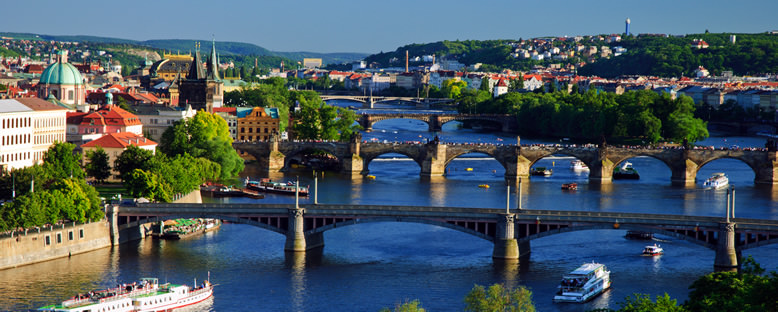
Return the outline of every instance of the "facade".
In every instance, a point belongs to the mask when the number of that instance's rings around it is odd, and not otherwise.
[[[142,149],[148,150],[154,153],[158,143],[134,133],[128,132],[121,132],[119,133],[112,133],[105,135],[100,138],[81,145],[82,152],[82,163],[85,164],[89,161],[86,157],[89,151],[95,151],[99,146],[103,149],[109,157],[109,164],[113,164],[119,156],[128,146],[133,145],[137,146]],[[108,181],[115,182],[120,180],[116,176],[120,173],[112,169],[112,176],[106,180]]]
[[[149,72],[153,78],[160,78],[166,81],[170,82],[176,79],[179,74],[183,75],[189,72],[189,68],[193,60],[193,56],[186,54],[181,55],[177,54],[163,54],[162,60],[156,62],[151,65]]]
[[[44,99],[52,96],[61,102],[73,108],[85,104],[85,87],[83,78],[76,67],[67,62],[67,51],[60,50],[57,54],[57,58],[56,62],[50,65],[42,72],[38,86],[38,97]]]
[[[89,113],[75,112],[69,112],[67,115],[67,141],[75,144],[79,144],[98,139],[104,135],[112,133],[129,132],[138,135],[143,135],[143,125],[138,116],[128,112],[113,104],[107,104],[97,110]],[[106,93],[106,97],[111,101],[112,97],[111,93]]]
[[[0,100],[0,143],[0,168],[4,171],[27,167],[41,162],[45,153],[55,141],[65,141],[65,124],[67,109],[38,98],[25,98],[23,99],[10,99]]]
[[[507,93],[508,91],[508,85],[506,80],[504,79],[500,79],[496,86],[494,88],[493,93],[493,97],[496,98],[503,94]]]
[[[143,126],[143,135],[154,141],[160,141],[163,133],[170,127],[180,120],[192,118],[197,112],[191,106],[181,107],[174,107],[162,105],[147,105],[143,104],[131,106]]]
[[[319,68],[322,66],[323,62],[321,58],[304,58],[303,61],[303,67],[311,69],[315,68]]]
[[[184,106],[189,105],[196,110],[204,110],[212,114],[214,107],[222,107],[224,88],[224,82],[219,78],[218,63],[214,42],[210,55],[207,60],[206,68],[204,68],[202,58],[199,49],[195,52],[195,55],[185,79],[181,78],[176,79],[168,89],[170,96],[170,102],[171,106]]]
[[[265,141],[269,140],[271,135],[279,133],[279,114],[277,108],[273,108],[255,107],[246,117],[238,118],[238,131],[237,135],[239,141]]]

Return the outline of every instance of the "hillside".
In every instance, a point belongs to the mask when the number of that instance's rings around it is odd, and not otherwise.
[[[18,33],[0,32],[0,36],[28,40],[47,40],[77,42],[88,42],[104,44],[128,44],[148,47],[156,49],[185,53],[192,50],[195,42],[201,42],[202,50],[209,51],[211,42],[207,40],[173,39],[166,39],[139,41],[125,39],[91,36],[76,35],[72,36],[68,35],[44,35],[28,33]],[[250,43],[216,41],[217,49],[220,55],[249,56],[272,56],[300,61],[304,58],[322,58],[324,63],[333,63],[335,64],[360,60],[366,56],[366,54],[360,53],[327,53],[305,52],[280,52],[270,51],[264,48]]]

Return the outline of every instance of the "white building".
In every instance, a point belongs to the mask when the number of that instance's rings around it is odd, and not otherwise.
[[[191,108],[191,105],[186,105],[186,107],[173,107],[161,105],[137,105],[132,108],[136,111],[136,115],[140,120],[144,131],[143,133],[147,134],[151,140],[160,141],[162,135],[166,129],[172,126],[179,120],[192,118],[197,112]]]
[[[8,99],[0,100],[0,159],[0,169],[9,170],[28,167],[41,162],[45,153],[55,141],[64,142],[66,138],[66,117],[67,109],[38,98],[25,98],[23,99]]]

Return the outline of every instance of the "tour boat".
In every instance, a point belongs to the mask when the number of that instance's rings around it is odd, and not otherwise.
[[[465,171],[473,171],[473,168],[466,168]]]
[[[642,253],[644,255],[650,256],[654,256],[663,254],[663,250],[659,245],[655,244],[653,245],[645,246],[645,247]]]
[[[531,175],[540,176],[548,176],[552,175],[552,169],[550,169],[543,167],[536,167],[535,169],[534,167],[530,173]]]
[[[557,292],[554,298],[554,302],[565,302],[582,303],[587,301],[606,290],[611,286],[610,273],[603,264],[593,263],[586,263],[570,273],[564,275]]]
[[[640,178],[639,174],[636,169],[632,168],[632,163],[628,162],[624,162],[621,167],[615,168],[613,172],[613,179],[638,179]]]
[[[487,184],[481,184],[477,186],[480,188],[487,188],[487,189],[491,187]]]
[[[570,162],[572,163],[571,164],[570,168],[575,171],[589,171],[589,169],[587,165],[583,162],[580,160],[574,160]]]
[[[561,189],[564,190],[577,190],[577,183],[573,182],[571,183],[566,183],[562,185]]]
[[[300,196],[308,196],[309,192],[308,187],[298,187],[294,185],[295,182],[288,183],[272,182],[269,178],[264,178],[259,181],[250,181],[246,184],[248,189],[257,191],[262,192],[266,192],[282,194],[289,195],[295,195],[297,189]]]
[[[51,305],[39,308],[38,311],[94,312],[99,311],[141,312],[166,311],[199,303],[213,296],[213,286],[207,279],[199,286],[189,287],[191,286],[166,283],[160,285],[157,278],[144,278],[131,284],[120,284],[115,287],[99,291],[93,291],[83,294],[79,294],[59,304]]]
[[[377,178],[373,175],[368,175],[365,177],[369,180],[374,180]]]
[[[715,173],[705,181],[703,182],[703,186],[704,188],[713,189],[718,189],[726,187],[728,184],[728,177],[723,173]]]

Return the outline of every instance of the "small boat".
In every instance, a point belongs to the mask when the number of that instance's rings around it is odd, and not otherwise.
[[[564,190],[577,190],[577,183],[573,182],[571,183],[566,183],[562,185],[561,189]]]
[[[158,235],[159,238],[170,240],[178,240],[206,232],[213,231],[219,228],[221,224],[221,220],[217,219],[185,219],[181,218],[179,219],[164,221],[162,231]]]
[[[633,168],[631,163],[624,161],[621,167],[614,168],[613,175],[613,179],[638,179],[640,178],[639,174],[636,169]]]
[[[539,176],[548,176],[552,175],[553,170],[545,167],[536,167],[535,169],[534,167],[530,173],[530,175]]]
[[[588,167],[583,161],[579,160],[572,160],[571,163],[570,168],[575,171],[589,171],[589,169]]]
[[[466,171],[473,171],[473,168],[469,168],[469,167],[464,170]]]
[[[644,255],[651,256],[662,255],[663,253],[663,248],[656,244],[648,246],[647,247],[646,245],[642,253]]]
[[[600,294],[611,286],[611,281],[609,277],[610,271],[607,271],[605,265],[593,262],[591,263],[586,263],[570,273],[564,275],[561,282],[556,295],[553,297],[554,302],[562,302],[583,303]]]
[[[370,180],[374,180],[377,178],[373,175],[367,175],[366,178]]]
[[[263,192],[275,193],[294,196],[296,192],[299,192],[299,196],[308,196],[309,192],[308,187],[294,186],[295,182],[290,182],[284,183],[278,182],[274,182],[267,178],[264,178],[259,181],[251,181],[247,184],[247,188],[254,191]]]
[[[490,188],[490,185],[486,184],[481,184],[477,186],[480,188],[486,188],[486,189]]]
[[[641,231],[628,230],[625,236],[625,237],[629,239],[650,240],[654,239],[653,238],[653,233],[649,232]]]
[[[729,185],[728,177],[723,173],[714,173],[714,174],[703,182],[703,188],[710,189],[717,189],[724,188]]]
[[[58,304],[50,305],[39,308],[38,311],[58,311],[67,312],[108,311],[133,312],[166,311],[199,303],[213,296],[213,285],[207,279],[200,285],[191,286],[166,283],[160,285],[157,278],[144,278],[139,281],[129,284],[120,284],[115,287],[97,291],[93,291],[83,294],[79,294]]]

